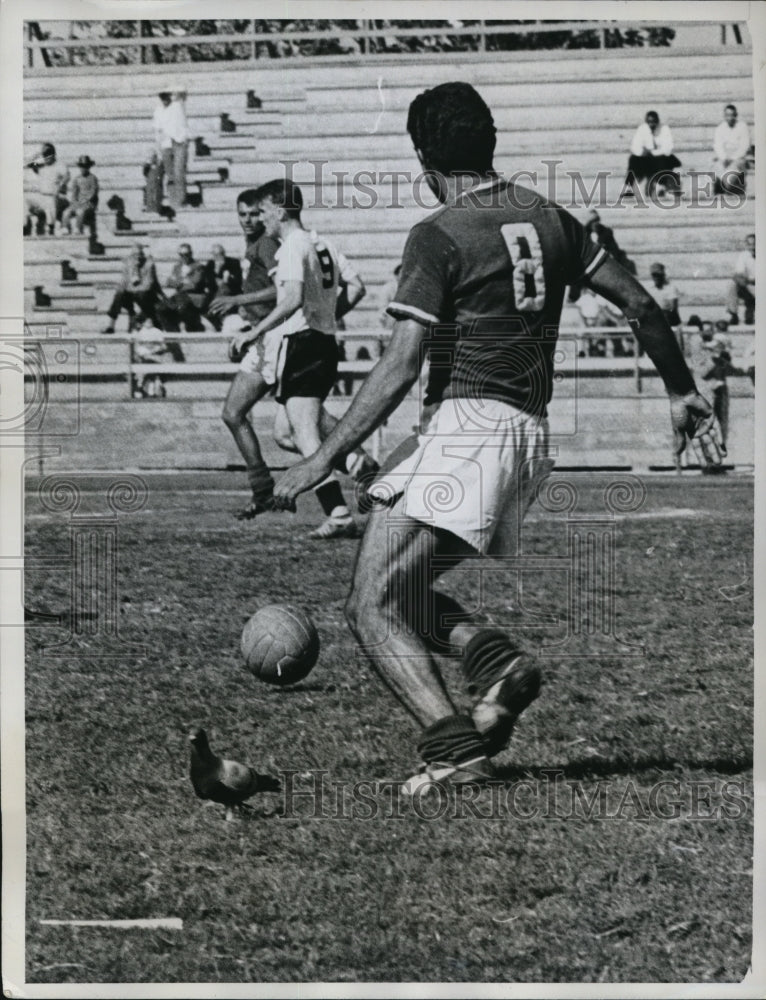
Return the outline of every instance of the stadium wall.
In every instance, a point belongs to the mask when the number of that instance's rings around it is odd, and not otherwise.
[[[41,433],[27,448],[28,470],[42,474],[63,471],[193,469],[220,470],[242,467],[242,460],[220,418],[221,404],[216,401],[190,401],[91,402],[81,407],[76,432],[67,438]],[[667,397],[663,395],[646,395],[617,399],[562,396],[551,405],[551,428],[558,466],[631,469],[638,472],[671,465],[671,439]],[[733,395],[731,401],[729,463],[745,469],[753,467],[753,441],[754,397]],[[261,401],[254,411],[254,425],[268,463],[277,469],[291,463],[292,458],[274,445],[272,435],[275,404]],[[406,399],[383,429],[379,450],[384,455],[411,432],[418,419],[419,405],[417,399]],[[52,404],[46,415],[46,426],[73,428],[72,403]],[[327,407],[338,416],[346,409],[349,400],[330,397]]]

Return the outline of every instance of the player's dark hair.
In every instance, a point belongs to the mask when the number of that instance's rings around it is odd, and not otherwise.
[[[285,209],[288,218],[299,218],[303,205],[303,198],[299,186],[287,178],[279,178],[266,183],[256,190],[257,201],[270,200],[276,205]]]
[[[244,204],[251,207],[255,206],[259,200],[257,190],[258,189],[253,188],[242,190],[237,197],[237,204]]]
[[[735,114],[737,113],[737,109],[735,105],[733,104],[727,104],[725,107],[724,111],[731,110],[735,112]]]
[[[484,173],[492,169],[492,161],[496,143],[496,130],[490,108],[470,84],[452,81],[427,90],[417,96],[410,105],[407,122],[407,129],[416,148],[421,151],[426,167],[446,175],[458,173]]]

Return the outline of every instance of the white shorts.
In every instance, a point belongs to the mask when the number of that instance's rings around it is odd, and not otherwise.
[[[239,369],[248,374],[261,376],[268,385],[275,385],[277,378],[277,358],[282,335],[275,335],[275,331],[269,331],[251,344],[239,364]],[[244,318],[235,313],[225,318],[222,328],[223,333],[231,336],[248,328],[252,325]]]
[[[517,555],[522,521],[540,485],[551,472],[554,463],[548,456],[548,424],[546,419],[529,415],[506,403],[494,400],[449,398],[443,401],[433,415],[424,432],[412,439],[412,451],[377,479],[369,491],[371,497],[390,504],[397,496],[403,495],[400,513],[429,525],[450,531],[484,555]]]

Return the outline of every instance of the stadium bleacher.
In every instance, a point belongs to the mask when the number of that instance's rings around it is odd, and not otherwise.
[[[34,156],[43,140],[55,142],[59,159],[73,170],[78,155],[90,154],[101,189],[98,225],[104,256],[89,256],[87,237],[38,237],[24,240],[28,335],[39,336],[56,324],[81,342],[78,386],[79,398],[121,402],[130,396],[126,371],[127,345],[98,335],[127,248],[138,238],[150,248],[161,280],[169,274],[179,242],[187,240],[201,260],[215,241],[237,254],[242,243],[233,205],[237,191],[283,174],[288,159],[306,198],[305,224],[332,238],[357,265],[369,294],[347,320],[350,348],[380,335],[381,293],[399,258],[408,228],[436,204],[423,183],[414,190],[410,179],[420,172],[405,129],[407,104],[421,88],[455,78],[476,84],[492,108],[498,128],[497,168],[506,175],[529,170],[519,182],[559,200],[581,218],[592,203],[646,281],[650,262],[660,258],[680,293],[681,317],[725,318],[725,289],[745,235],[754,229],[753,181],[741,206],[690,203],[690,172],[711,170],[712,134],[725,103],[735,102],[744,121],[754,120],[750,49],[721,46],[707,50],[675,49],[605,51],[466,55],[432,57],[427,63],[394,56],[327,64],[302,60],[144,67],[131,78],[130,93],[117,93],[125,70],[118,67],[29,70],[24,81],[25,155]],[[210,148],[209,156],[189,156],[189,189],[200,194],[200,207],[180,209],[172,223],[142,211],[143,162],[152,143],[151,118],[157,91],[168,76],[184,80],[189,90],[187,108],[191,129]],[[650,106],[670,125],[683,168],[685,196],[679,206],[617,206],[633,132]],[[226,371],[224,346],[210,336],[188,344],[187,355],[192,365],[169,384],[169,399],[220,399]],[[115,192],[123,198],[133,231],[115,234],[107,200]],[[733,379],[732,387],[746,415],[752,409],[750,381]],[[35,308],[33,289],[40,285],[51,298],[50,308]],[[61,260],[68,260],[77,273],[75,281],[61,282]],[[735,337],[735,355],[745,355],[752,333]],[[237,126],[234,133],[220,133],[220,114],[227,113]],[[249,88],[263,100],[259,110],[246,107]],[[576,317],[569,308],[563,316],[564,327]]]

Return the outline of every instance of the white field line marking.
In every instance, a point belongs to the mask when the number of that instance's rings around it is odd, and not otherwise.
[[[183,930],[183,921],[179,918],[147,918],[143,919],[118,919],[112,920],[106,919],[84,920],[78,919],[64,920],[52,919],[39,921],[40,925],[57,926],[107,927],[111,928],[126,929],[138,928],[143,929],[160,929]]]

